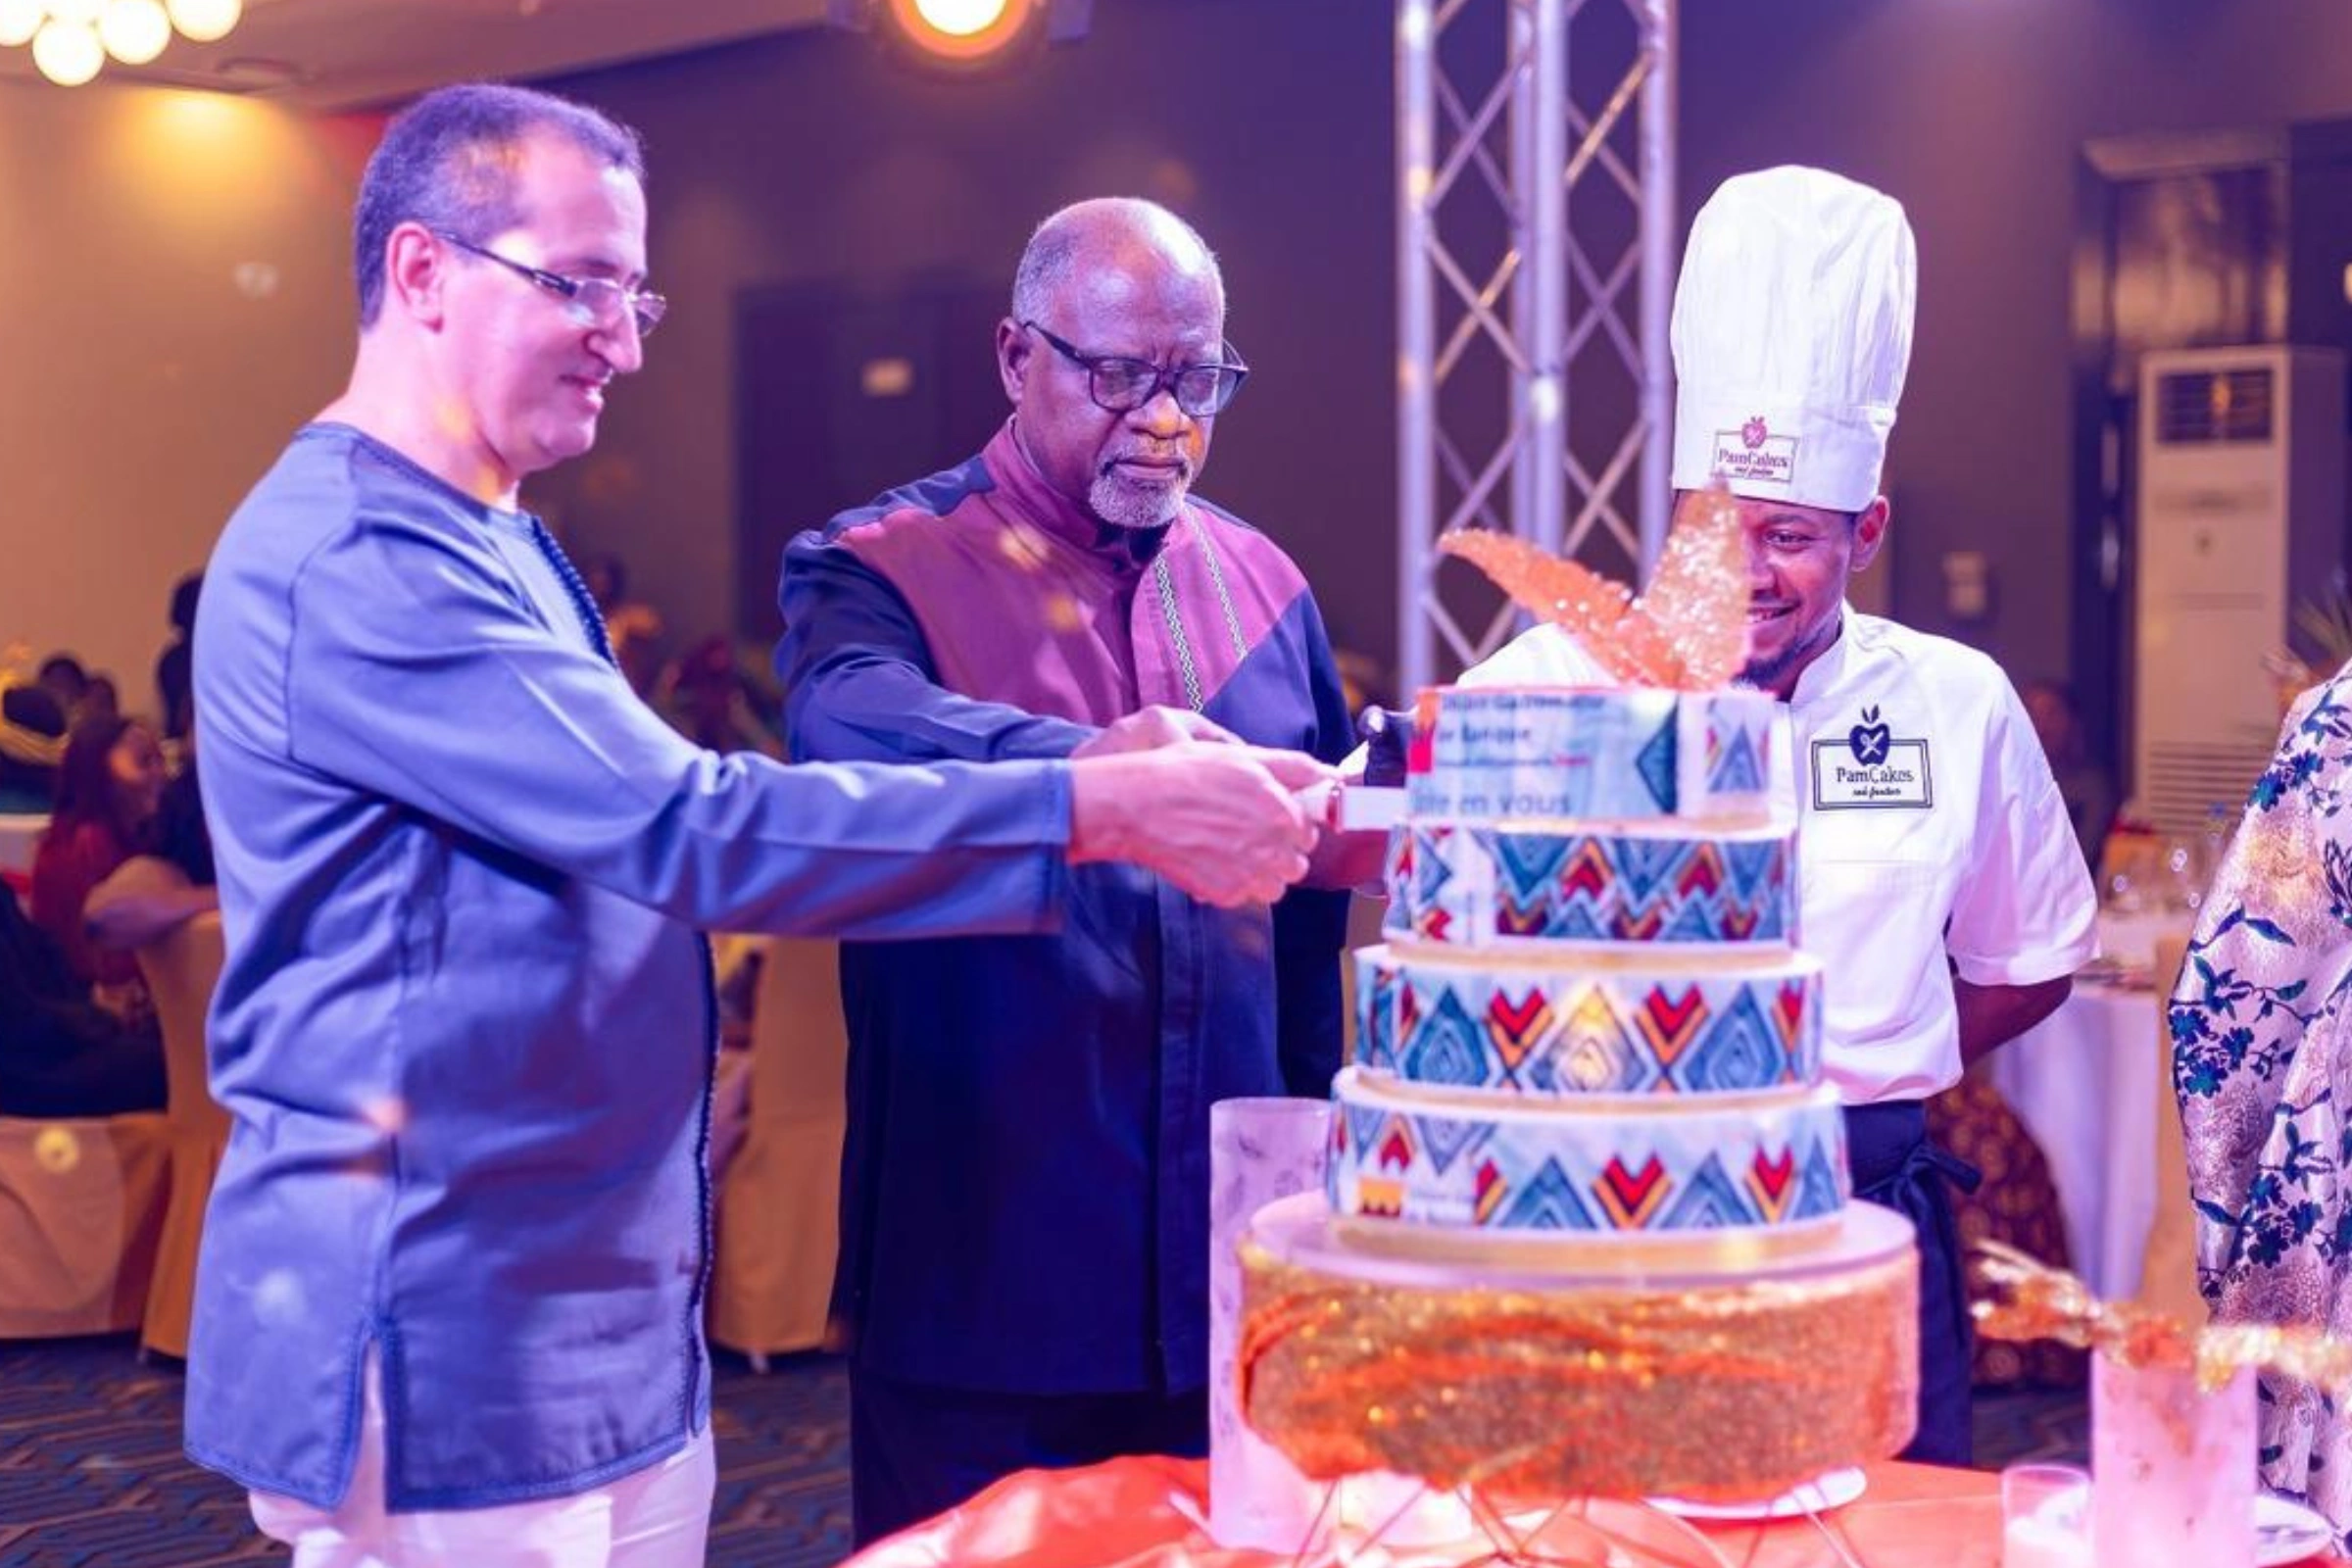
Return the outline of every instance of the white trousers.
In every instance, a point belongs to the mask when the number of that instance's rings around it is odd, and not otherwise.
[[[260,1490],[249,1494],[252,1515],[263,1533],[293,1547],[294,1568],[703,1568],[715,1480],[714,1446],[707,1428],[676,1455],[604,1486],[562,1497],[474,1509],[390,1514],[385,1511],[383,1416],[377,1368],[371,1353],[365,1375],[365,1410],[359,1457],[342,1504],[330,1511]]]

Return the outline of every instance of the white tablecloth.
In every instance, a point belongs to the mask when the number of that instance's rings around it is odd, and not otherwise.
[[[1989,1068],[1995,1085],[2036,1142],[2047,1160],[2075,1268],[2101,1297],[2132,1298],[2139,1288],[2143,1257],[2156,1209],[2156,1138],[2162,1054],[2157,1034],[2162,994],[2080,981],[2067,1002],[2049,1019],[1995,1052]]]
[[[46,814],[0,814],[0,872],[29,873],[40,834],[46,829],[49,819]]]

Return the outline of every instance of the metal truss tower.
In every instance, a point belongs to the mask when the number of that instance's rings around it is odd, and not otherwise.
[[[1662,545],[1670,507],[1671,375],[1669,314],[1675,276],[1673,0],[1396,0],[1399,334],[1399,691],[1405,696],[1490,654],[1512,634],[1516,612],[1463,565],[1438,573],[1437,538],[1461,525],[1503,528],[1626,579],[1646,571]]]

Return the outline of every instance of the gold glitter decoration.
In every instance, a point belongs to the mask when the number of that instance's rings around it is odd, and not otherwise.
[[[1775,1494],[1829,1470],[1896,1453],[1913,1433],[1917,1379],[1917,1266],[1914,1252],[1785,1280],[1727,1280],[1675,1290],[1578,1282],[1555,1290],[1385,1283],[1296,1265],[1248,1238],[1241,1245],[1245,1306],[1236,1367],[1248,1422],[1313,1480],[1382,1469],[1507,1497],[1641,1496],[1743,1499]]]
[[[2079,1276],[2053,1268],[2002,1244],[1986,1242],[1978,1247],[1980,1277],[2006,1295],[2004,1299],[1979,1302],[1972,1308],[1980,1330],[1992,1338],[2017,1341],[2046,1339],[2096,1351],[2128,1367],[2194,1368],[2202,1390],[2217,1393],[2240,1370],[2251,1367],[2341,1393],[2352,1391],[2352,1343],[2314,1328],[2248,1324],[2219,1325],[2193,1331],[2175,1318],[2136,1303],[2102,1301]]]
[[[1690,690],[1719,689],[1738,675],[1747,659],[1749,592],[1745,548],[1735,502],[1720,484],[1682,510],[1645,595],[1638,599],[1624,586],[1514,536],[1484,529],[1464,529],[1442,537],[1438,548],[1475,564],[1522,608],[1566,629],[1610,674],[1629,684]]]

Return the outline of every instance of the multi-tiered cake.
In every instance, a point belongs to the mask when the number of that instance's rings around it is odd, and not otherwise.
[[[1796,948],[1795,822],[1773,789],[1778,705],[1761,692],[1451,688],[1425,695],[1416,721],[1404,821],[1390,845],[1388,943],[1359,954],[1357,1059],[1336,1080],[1327,1199],[1267,1209],[1245,1244],[1244,1396],[1250,1420],[1314,1478],[1381,1468],[1534,1495],[1676,1494],[1718,1498],[1767,1496],[1833,1469],[1896,1452],[1910,1434],[1916,1378],[1915,1268],[1908,1225],[1887,1211],[1850,1203],[1841,1112],[1819,1071],[1822,969]]]

